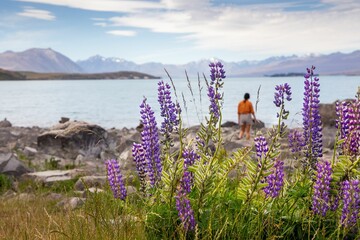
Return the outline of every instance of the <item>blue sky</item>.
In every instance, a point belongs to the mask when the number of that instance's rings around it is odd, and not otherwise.
[[[99,54],[105,57],[118,57],[138,63],[157,62],[181,64],[206,58],[216,57],[227,61],[258,60],[273,56],[288,55],[326,54],[339,51],[350,52],[360,49],[360,0],[309,0],[305,1],[293,0],[284,1],[266,0],[144,0],[17,0],[0,0],[0,53],[8,50],[21,51],[31,48],[51,48],[64,54],[75,61]]]

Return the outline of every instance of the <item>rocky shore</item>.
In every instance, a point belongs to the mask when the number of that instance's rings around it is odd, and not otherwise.
[[[69,121],[57,124],[51,128],[25,127],[14,126],[6,119],[0,122],[0,173],[10,176],[12,180],[11,190],[2,194],[2,198],[17,197],[28,197],[32,194],[30,189],[27,194],[21,193],[18,188],[19,183],[26,181],[33,181],[42,186],[50,186],[56,182],[63,181],[75,180],[74,191],[78,196],[71,197],[59,196],[59,205],[68,208],[75,208],[82,204],[89,191],[102,191],[106,184],[106,173],[104,162],[113,158],[119,161],[122,173],[126,178],[129,192],[134,192],[135,188],[132,183],[136,173],[131,151],[133,143],[141,141],[141,128],[105,129],[100,126],[80,121]],[[253,138],[249,141],[238,139],[239,128],[235,122],[225,122],[222,126],[224,148],[228,157],[240,147],[253,147]],[[323,106],[322,114],[325,121],[323,132],[324,158],[331,157],[335,134],[334,120],[334,112],[332,106]],[[266,134],[269,130],[260,121],[252,131],[252,135]],[[186,137],[190,140],[195,136],[199,126],[194,126],[188,129]],[[289,152],[287,139],[282,139],[283,153],[279,156],[286,158]],[[176,142],[173,150],[176,150]],[[325,116],[330,114],[333,116]]]

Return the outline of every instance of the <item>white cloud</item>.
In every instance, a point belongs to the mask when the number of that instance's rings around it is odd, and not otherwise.
[[[107,31],[107,33],[112,35],[121,36],[131,37],[136,35],[136,32],[135,31],[123,30],[114,30],[110,31]]]
[[[352,3],[352,8],[345,8],[340,1],[326,0],[324,8],[314,9],[305,9],[301,11],[284,11],[286,5],[282,4],[265,9],[263,5],[251,6],[208,6],[206,10],[192,8],[188,9],[179,7],[185,10],[171,10],[160,12],[152,12],[134,13],[109,19],[115,26],[144,28],[154,32],[171,33],[183,33],[183,39],[193,42],[196,48],[203,49],[214,49],[232,51],[257,57],[261,55],[300,54],[311,52],[319,52],[346,51],[360,48],[360,31],[356,31],[357,25],[360,21],[360,4],[355,1],[347,0]]]
[[[31,7],[25,7],[23,11],[24,12],[21,12],[16,14],[20,16],[34,18],[42,20],[49,20],[47,21],[55,20],[56,17],[50,12],[45,10],[36,9]]]
[[[107,25],[107,23],[103,22],[95,22],[94,24],[95,26],[106,27]]]
[[[120,12],[122,15],[105,20],[101,19],[95,20],[95,24],[102,27],[107,26],[145,29],[154,32],[181,34],[176,36],[181,40],[188,41],[194,47],[200,49],[213,49],[235,52],[256,58],[270,55],[289,54],[302,54],[312,52],[317,53],[322,52],[326,53],[334,51],[347,51],[360,48],[360,31],[357,31],[360,20],[360,0],[323,0],[319,2],[305,1],[279,3],[279,4],[270,3],[239,5],[239,1],[234,0],[234,4],[226,4],[214,5],[214,1],[208,0],[163,0],[155,1],[121,0],[19,0],[17,1],[42,3],[96,11]],[[109,34],[125,36],[136,36],[136,31],[115,30],[106,32]],[[286,10],[293,7],[292,11]]]
[[[161,4],[154,2],[147,1],[127,0],[69,0],[16,0],[22,2],[40,3],[52,5],[62,6],[79,9],[96,11],[115,12],[135,12],[146,9],[157,9],[161,7]]]

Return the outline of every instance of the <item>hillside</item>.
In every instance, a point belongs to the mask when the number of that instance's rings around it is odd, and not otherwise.
[[[89,74],[79,74],[73,73],[75,74],[63,73],[47,73],[25,72],[9,71],[0,69],[0,80],[71,80],[94,79],[92,80],[101,79],[158,79],[159,77],[154,76],[147,74],[136,72],[125,71],[105,73]]]
[[[8,51],[0,54],[0,68],[12,71],[22,71],[45,72],[43,73],[54,72],[79,73],[83,72],[81,68],[69,58],[60,53],[55,51],[50,48],[47,49],[33,48],[22,52],[18,52]]]
[[[0,80],[22,80],[26,79],[25,75],[22,74],[18,72],[9,71],[2,69],[0,69]]]

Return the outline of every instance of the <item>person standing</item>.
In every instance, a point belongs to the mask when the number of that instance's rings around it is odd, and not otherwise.
[[[249,140],[250,138],[250,129],[252,125],[256,120],[256,118],[253,107],[252,103],[249,101],[250,95],[249,93],[245,93],[244,96],[244,100],[240,101],[238,105],[238,121],[240,128],[239,138],[241,139],[245,133],[246,135],[246,139]]]

